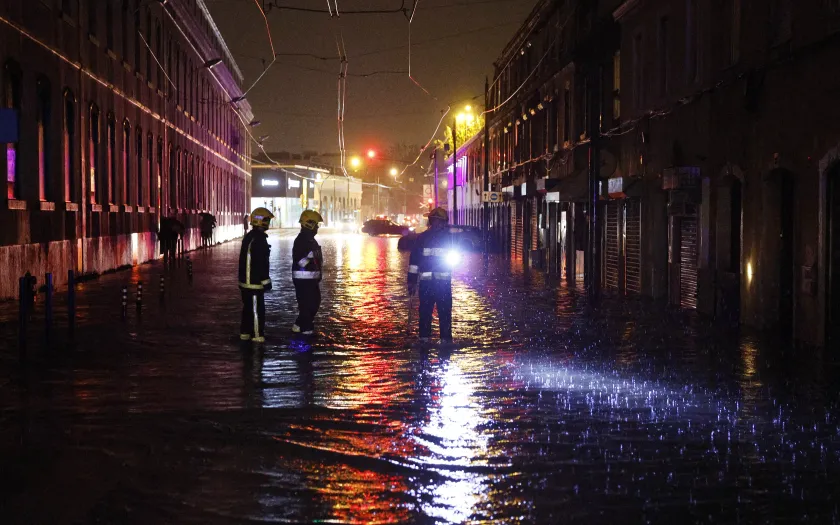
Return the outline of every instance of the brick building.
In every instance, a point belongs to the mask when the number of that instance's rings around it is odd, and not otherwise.
[[[156,229],[162,216],[175,216],[186,225],[185,248],[199,246],[198,212],[213,212],[219,221],[218,241],[240,236],[250,188],[249,127],[253,119],[248,103],[240,98],[242,77],[203,0],[182,0],[165,2],[70,0],[37,1],[9,0],[0,5],[0,89],[6,122],[13,118],[20,140],[5,145],[5,160],[0,166],[7,184],[0,205],[0,268],[0,298],[16,296],[17,277],[28,271],[43,281],[45,272],[52,272],[58,285],[64,284],[69,269],[85,275],[142,262],[156,257]]]

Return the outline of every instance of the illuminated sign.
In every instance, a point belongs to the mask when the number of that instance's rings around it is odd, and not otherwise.
[[[278,180],[270,179],[263,179],[262,182],[262,186],[266,187],[266,186],[270,187],[274,187],[279,186],[279,182]]]
[[[299,188],[301,184],[299,180],[293,179],[289,179],[288,183],[288,187],[291,188]]]

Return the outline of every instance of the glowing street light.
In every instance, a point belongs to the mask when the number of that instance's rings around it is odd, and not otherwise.
[[[397,168],[393,167],[390,170],[390,175],[396,178],[397,177],[399,172]]]
[[[358,157],[352,157],[350,160],[351,165],[354,169],[358,169],[361,165],[361,159]]]
[[[367,155],[369,159],[373,159],[376,157],[376,153],[375,150],[371,149],[370,148],[367,152]]]

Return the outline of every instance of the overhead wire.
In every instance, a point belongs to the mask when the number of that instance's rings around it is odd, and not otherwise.
[[[263,8],[260,4],[259,0],[254,0],[264,19],[267,34],[271,50],[272,61],[266,66],[265,66],[263,71],[253,83],[243,92],[242,97],[246,96],[262,79],[271,67],[273,66],[277,59],[277,55],[274,46],[269,21]]]

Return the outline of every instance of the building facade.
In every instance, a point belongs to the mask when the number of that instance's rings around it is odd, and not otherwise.
[[[177,217],[186,226],[185,249],[199,247],[198,214],[205,211],[217,215],[217,240],[226,240],[241,234],[250,188],[249,124],[254,120],[247,102],[240,99],[242,77],[203,0],[180,0],[167,2],[64,0],[31,2],[11,0],[0,5],[0,90],[5,117],[13,119],[19,140],[5,144],[5,162],[0,162],[7,188],[0,204],[0,263],[0,298],[15,297],[18,277],[29,271],[43,282],[44,273],[51,272],[57,285],[65,284],[68,270],[81,274],[92,274],[156,258],[156,232],[161,216]]]
[[[488,97],[490,190],[503,192],[503,202],[489,206],[490,235],[524,265],[539,266],[578,285],[589,270],[605,294],[649,296],[726,322],[753,326],[812,344],[829,346],[840,337],[840,128],[832,95],[839,81],[829,74],[840,52],[840,4],[831,0],[754,2],[747,0],[682,1],[640,0],[586,2],[540,1],[497,59]],[[458,220],[481,224],[473,194],[482,185],[484,139],[481,133],[458,149]]]

